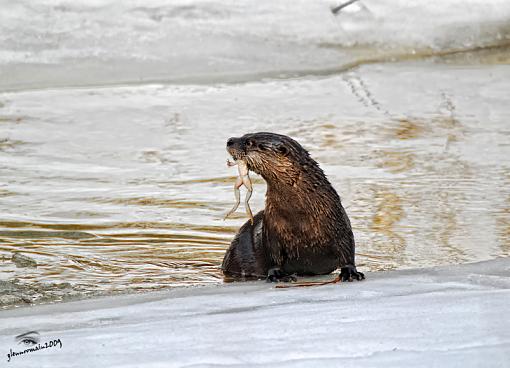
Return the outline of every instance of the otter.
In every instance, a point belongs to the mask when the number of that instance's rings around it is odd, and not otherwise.
[[[355,243],[350,221],[338,195],[317,163],[300,144],[288,136],[265,132],[246,134],[238,138],[229,138],[227,142],[227,150],[234,160],[241,160],[246,163],[249,170],[261,175],[267,184],[266,201],[265,209],[254,215],[253,222],[247,221],[238,231],[224,257],[221,268],[225,276],[236,279],[266,278],[270,282],[296,280],[295,275],[319,275],[328,274],[340,267],[339,281],[364,280],[364,274],[357,271],[355,264]]]

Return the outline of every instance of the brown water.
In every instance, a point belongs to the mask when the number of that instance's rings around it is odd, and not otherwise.
[[[232,84],[198,85],[133,85],[106,87],[45,89],[0,94],[0,279],[27,282],[69,282],[80,294],[142,290],[222,282],[219,266],[232,237],[246,219],[242,206],[233,220],[222,221],[224,213],[232,206],[235,169],[226,168],[226,138],[263,130],[290,135],[303,144],[318,161],[338,191],[351,218],[357,243],[357,263],[363,272],[461,263],[510,255],[510,70],[508,52],[500,51],[486,60],[461,58],[363,66],[338,75]],[[257,178],[251,203],[253,211],[264,208],[264,180]],[[17,268],[10,258],[15,250],[37,260],[37,268]]]

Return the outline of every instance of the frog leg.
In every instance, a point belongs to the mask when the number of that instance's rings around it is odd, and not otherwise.
[[[253,215],[251,209],[249,205],[249,201],[251,197],[252,193],[253,190],[251,181],[248,175],[244,176],[243,175],[242,181],[243,179],[243,183],[247,189],[247,192],[245,200],[245,206],[246,212],[249,218],[252,225],[254,224],[254,220]]]
[[[243,181],[242,178],[238,177],[234,185],[234,192],[236,201],[233,208],[225,215],[224,219],[225,219],[230,216],[230,215],[236,211],[240,203],[240,192],[239,188],[243,185]]]

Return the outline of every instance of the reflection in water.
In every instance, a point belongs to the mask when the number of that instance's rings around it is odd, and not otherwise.
[[[394,137],[402,140],[406,140],[419,138],[423,134],[424,130],[424,124],[419,122],[408,119],[398,119],[398,124],[395,128],[391,133]]]
[[[415,166],[415,156],[412,152],[384,150],[379,152],[375,152],[379,157],[380,155],[381,160],[378,166],[386,169],[392,173],[398,173],[405,172],[411,169]]]
[[[496,220],[496,231],[497,235],[500,245],[500,250],[494,254],[497,255],[501,255],[510,256],[510,193],[503,202],[502,200],[502,204],[494,209]],[[506,168],[505,172],[503,173],[505,180],[505,184],[507,188],[510,187],[510,168]]]
[[[449,197],[455,196],[446,192],[441,195],[441,201],[438,205],[438,217],[443,225],[438,231],[438,235],[437,237],[439,242],[448,254],[448,258],[456,263],[460,263],[465,260],[465,252],[460,247],[460,245],[455,245],[454,233],[455,235],[459,229],[457,218],[457,214],[454,207],[449,204]]]
[[[405,264],[404,258],[406,243],[404,237],[399,234],[395,229],[395,225],[404,217],[404,211],[399,197],[393,193],[388,192],[384,190],[386,189],[374,187],[372,199],[375,203],[375,211],[373,217],[372,225],[369,229],[376,234],[383,236],[376,240],[375,239],[373,249],[380,255],[386,256],[387,268],[393,268]]]
[[[501,255],[510,256],[510,196],[506,201],[506,206],[499,211],[496,215],[497,216],[496,223],[496,230],[498,234],[499,240],[501,244]]]
[[[364,271],[418,267],[481,260],[500,255],[510,255],[510,191],[507,96],[509,67],[443,70],[435,64],[400,65],[364,67],[346,76],[213,86],[172,86],[154,85],[5,93],[0,117],[24,117],[21,124],[14,118],[0,120],[0,278],[32,284],[34,293],[46,294],[53,287],[57,296],[70,288],[80,294],[154,289],[222,282],[219,267],[223,254],[240,225],[246,221],[244,214],[225,221],[222,217],[230,207],[234,178],[226,167],[225,139],[250,131],[270,130],[293,136],[317,159],[337,190],[351,218],[357,242],[357,261]],[[253,210],[264,208],[265,181],[254,176]],[[36,268],[18,267],[10,260],[15,250],[37,261]]]
[[[5,151],[12,150],[18,147],[19,146],[24,144],[25,143],[19,140],[14,140],[7,138],[2,138],[4,139],[0,139],[0,151]]]

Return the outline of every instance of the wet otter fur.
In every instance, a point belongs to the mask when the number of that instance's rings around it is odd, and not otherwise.
[[[350,222],[338,195],[317,163],[299,143],[287,136],[265,132],[247,134],[239,138],[230,138],[227,142],[227,150],[234,160],[243,160],[247,163],[248,169],[262,176],[267,183],[266,208],[255,215],[253,225],[248,221],[241,228],[233,240],[223,259],[222,268],[224,275],[235,279],[244,278],[266,278],[270,281],[290,281],[294,275],[317,275],[328,274],[340,267],[340,280],[364,279],[364,275],[355,268],[355,244]]]

